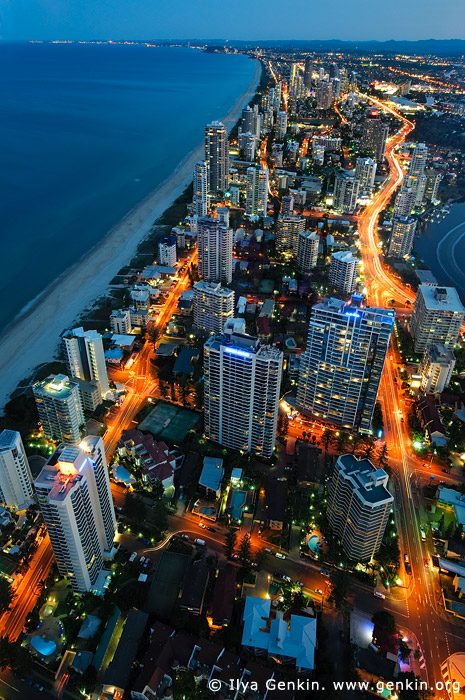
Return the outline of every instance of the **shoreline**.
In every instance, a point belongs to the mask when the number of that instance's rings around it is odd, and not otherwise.
[[[36,297],[29,302],[15,319],[5,328],[0,341],[0,375],[2,379],[0,393],[0,405],[2,410],[13,392],[26,381],[38,366],[54,360],[59,341],[60,333],[75,322],[86,307],[108,291],[110,281],[135,255],[139,244],[149,235],[155,223],[191,183],[194,164],[203,156],[203,140],[179,162],[173,172],[147,196],[127,213],[102,239]],[[242,109],[254,96],[261,77],[261,63],[257,59],[254,76],[244,93],[238,98],[229,111],[221,120],[226,126],[229,133],[239,118]]]

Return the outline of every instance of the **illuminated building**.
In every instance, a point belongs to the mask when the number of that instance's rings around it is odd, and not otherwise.
[[[267,345],[261,345],[257,338],[247,335],[245,331],[245,322],[241,319],[232,319],[225,324],[223,335],[210,336],[204,347],[204,405],[205,433],[209,439],[230,448],[252,453],[267,458],[272,456],[275,442],[283,359],[282,351]]]
[[[316,92],[317,100],[317,109],[326,110],[330,108],[332,104],[333,100],[333,88],[332,83],[326,80],[319,80]]]
[[[412,217],[404,216],[393,217],[392,229],[388,251],[388,256],[390,257],[401,258],[410,255],[413,247],[417,221]]]
[[[301,360],[297,394],[297,406],[300,411],[345,428],[357,427],[364,432],[371,432],[371,422],[394,321],[394,312],[376,308],[359,308],[338,299],[324,299],[312,308],[310,317],[307,346]]]
[[[383,161],[385,156],[385,151],[387,139],[389,134],[389,127],[383,123],[378,112],[372,111],[366,118],[364,122],[361,143],[362,148],[368,152],[372,153],[378,163]]]
[[[176,241],[176,236],[165,236],[159,241],[158,248],[158,256],[159,264],[164,266],[175,267],[177,262]]]
[[[424,198],[429,201],[433,200],[437,200],[437,197],[439,185],[442,179],[442,174],[438,171],[428,167],[425,171],[426,181],[425,183]]]
[[[74,444],[80,441],[82,428],[85,424],[85,421],[78,384],[65,375],[59,374],[57,375],[50,375],[44,380],[33,385],[33,392],[39,417],[45,437],[51,440]]]
[[[276,120],[276,141],[283,141],[286,135],[287,129],[287,113],[283,111],[279,111],[277,115]]]
[[[332,254],[331,259],[329,275],[329,283],[344,294],[351,294],[355,289],[358,270],[358,259],[353,256],[349,251],[339,251]]]
[[[103,565],[104,555],[111,552],[116,529],[116,521],[103,442],[101,438],[88,436],[79,446],[60,444],[44,466],[34,483],[39,505],[50,539],[60,575],[69,579],[73,592],[82,593],[90,590],[96,582]]]
[[[282,198],[281,214],[282,212],[283,216],[285,214],[291,214],[293,213],[294,205],[294,197],[291,195],[287,195]]]
[[[312,85],[313,65],[313,61],[311,57],[307,56],[305,61],[304,80],[304,84],[306,88],[311,89]]]
[[[234,312],[234,291],[223,287],[218,283],[200,281],[193,286],[194,296],[194,307],[193,311],[194,327],[199,330],[210,333],[221,333],[225,323],[228,319],[233,318]]]
[[[411,317],[410,328],[415,340],[415,352],[423,352],[427,346],[435,344],[444,346],[449,350],[453,350],[457,342],[463,320],[465,315],[465,311],[456,289],[452,287],[443,287],[427,285],[419,285]]]
[[[217,207],[216,210],[216,216],[218,220],[226,226],[229,226],[229,216],[230,212],[229,208],[225,206],[226,207]]]
[[[290,214],[280,214],[277,220],[276,245],[279,252],[287,252],[293,254],[297,254],[299,234],[305,230],[305,225],[306,221],[303,216]]]
[[[22,510],[28,507],[34,500],[34,494],[32,486],[32,475],[20,433],[12,430],[4,429],[0,435],[0,503],[4,506],[18,510]]]
[[[268,189],[268,180],[269,172],[267,168],[257,165],[258,166],[247,168],[246,196],[246,207],[245,212],[247,216],[266,216],[267,211]]]
[[[96,383],[100,390],[101,395],[105,397],[110,390],[109,385],[104,352],[102,336],[95,330],[84,331],[83,327],[79,327],[65,332],[62,337],[68,374],[71,378],[76,377],[84,381]]]
[[[248,162],[252,162],[255,160],[256,148],[256,137],[253,133],[249,132],[244,132],[240,134],[239,139],[240,156],[244,161]]]
[[[419,369],[419,373],[421,376],[421,389],[423,393],[428,394],[442,393],[450,382],[455,365],[455,357],[454,353],[443,346],[434,344],[429,346],[425,349]]]
[[[397,195],[395,201],[394,209],[393,213],[394,217],[406,217],[410,215],[414,207],[415,201],[415,191],[412,189],[405,186],[402,186]]]
[[[370,194],[374,187],[377,165],[375,160],[371,158],[356,158],[355,176],[359,183],[360,189],[363,193]]]
[[[219,121],[214,121],[207,125],[205,131],[205,159],[207,163],[208,191],[215,193],[219,191],[223,192],[227,191],[229,182],[229,145],[227,131],[225,125]]]
[[[308,231],[299,232],[297,248],[297,266],[299,271],[304,273],[311,270],[316,267],[317,263],[320,238],[316,232]]]
[[[199,276],[206,281],[225,283],[230,283],[232,279],[232,260],[233,238],[232,230],[216,218],[198,218],[197,244],[198,246],[198,268]]]
[[[208,187],[208,165],[207,161],[198,161],[194,168],[193,187],[194,214],[199,217],[203,217],[207,216],[208,210],[208,201],[207,197]]]
[[[420,143],[415,146],[406,180],[406,186],[412,189],[415,193],[415,205],[418,206],[422,203],[426,187],[426,173],[425,175],[428,150],[424,143]]]
[[[112,330],[114,334],[122,335],[126,335],[131,333],[132,327],[130,310],[127,308],[112,311],[110,318],[110,325]]]
[[[354,561],[367,561],[373,558],[380,548],[394,500],[387,487],[389,476],[383,469],[377,468],[367,459],[357,459],[356,455],[346,454],[338,457],[329,485],[328,506],[328,514],[329,524],[333,532],[340,541],[347,556]]]
[[[256,127],[255,123],[256,119],[256,114],[254,110],[248,105],[242,110],[241,129],[242,133],[249,132],[255,135]]]
[[[341,171],[336,172],[333,199],[333,208],[337,210],[350,213],[356,209],[359,192],[359,183],[355,176],[354,171],[341,170]]]

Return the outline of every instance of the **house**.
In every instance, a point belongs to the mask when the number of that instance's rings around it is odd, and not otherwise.
[[[199,615],[203,612],[207,587],[209,579],[209,570],[205,560],[203,558],[191,561],[186,571],[181,596],[179,600],[179,607],[183,610]]]
[[[315,667],[315,653],[317,646],[316,632],[317,622],[316,618],[308,617],[301,615],[291,615],[290,624],[284,620],[282,611],[275,611],[275,618],[271,614],[271,600],[247,596],[243,616],[244,625],[242,639],[242,646],[259,655],[265,653],[270,658],[275,658],[279,664],[295,663],[297,672],[311,673]]]
[[[133,664],[137,654],[139,645],[148,620],[148,614],[134,608],[129,611],[113,657],[104,674],[101,694],[99,698],[122,698],[128,684]]]
[[[434,396],[427,395],[419,399],[416,405],[417,414],[423,428],[424,428],[430,442],[438,446],[445,446],[449,440],[445,426],[443,424],[437,408],[435,404]]]
[[[286,513],[288,490],[288,486],[287,481],[282,481],[278,479],[269,478],[266,482],[265,487],[266,526],[273,529],[282,531],[286,517]]]
[[[296,476],[297,482],[299,486],[318,486],[323,482],[325,471],[323,462],[321,458],[322,453],[321,449],[313,445],[298,441],[297,446],[297,453]]]
[[[222,627],[229,624],[232,616],[234,603],[237,591],[237,586],[236,584],[238,568],[228,563],[224,568],[219,571],[215,583],[210,611],[211,624],[216,627]]]
[[[176,457],[175,452],[170,452],[165,442],[156,442],[151,434],[144,434],[136,428],[124,431],[118,444],[118,452],[121,457],[126,457],[135,463],[140,469],[142,477],[145,482],[153,484],[157,481],[161,483],[165,491],[174,485],[174,472],[178,465],[179,457]]]
[[[438,488],[436,496],[436,506],[449,510],[453,510],[457,524],[461,524],[465,526],[465,495],[459,491],[449,488]]]
[[[188,376],[192,376],[194,372],[194,363],[198,361],[199,356],[199,352],[196,348],[183,347],[180,351],[176,360],[173,370],[174,375],[178,375],[183,374]]]
[[[199,481],[199,487],[204,490],[207,495],[214,495],[219,498],[221,491],[221,484],[224,473],[223,464],[223,460],[220,458],[208,457],[204,457],[203,466]]]

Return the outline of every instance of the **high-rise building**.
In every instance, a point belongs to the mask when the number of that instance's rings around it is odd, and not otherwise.
[[[423,393],[428,394],[442,393],[449,385],[456,362],[454,353],[443,346],[434,344],[429,346],[425,349],[419,369],[419,373],[421,376],[421,389]]]
[[[328,507],[328,516],[331,529],[340,541],[347,556],[354,561],[367,561],[373,558],[380,548],[386,527],[393,505],[394,499],[387,487],[389,478],[384,470],[376,467],[367,459],[358,459],[352,453],[338,456],[329,486]]]
[[[413,247],[416,227],[416,221],[413,217],[405,216],[393,217],[392,228],[388,252],[389,257],[401,258],[410,255]]]
[[[239,137],[240,156],[244,161],[251,162],[255,161],[256,149],[256,144],[257,140],[255,135],[250,132],[242,132]]]
[[[437,199],[439,185],[442,179],[442,174],[438,171],[433,168],[427,168],[425,171],[426,180],[424,194],[424,198],[429,201]]]
[[[402,186],[397,195],[395,201],[394,209],[393,213],[394,217],[406,217],[410,215],[414,207],[415,201],[415,191],[412,189],[405,186]]]
[[[415,205],[418,206],[422,203],[426,187],[426,173],[425,175],[428,152],[428,149],[424,143],[418,143],[414,149],[408,173],[406,179],[406,186],[412,189],[415,193]]]
[[[205,433],[209,439],[230,448],[252,453],[267,458],[272,456],[275,443],[283,357],[282,352],[276,348],[266,345],[261,345],[257,338],[247,335],[245,331],[245,322],[241,319],[232,319],[225,324],[224,334],[210,337],[204,347],[204,405]]]
[[[198,242],[198,269],[200,277],[206,281],[225,283],[230,283],[232,279],[232,259],[233,239],[232,230],[217,219],[204,217],[198,219],[197,244]]]
[[[320,238],[316,232],[308,231],[299,232],[297,251],[297,266],[299,271],[303,273],[310,271],[316,267],[317,263]]]
[[[361,191],[367,194],[371,193],[374,187],[377,165],[376,161],[371,158],[356,158],[355,176],[359,183]]]
[[[332,62],[329,66],[329,77],[332,78],[338,78],[339,76],[339,68],[337,64]]]
[[[177,256],[176,247],[177,241],[175,236],[165,236],[159,241],[158,248],[158,254],[159,264],[163,266],[175,267],[177,262]]]
[[[227,130],[224,124],[219,121],[214,121],[207,125],[205,131],[205,159],[208,165],[207,173],[208,175],[208,191],[217,193],[219,191],[223,192],[227,191],[229,183],[229,146]]]
[[[43,468],[35,482],[38,501],[51,542],[59,573],[70,580],[71,586],[75,592],[82,593],[89,591],[96,582],[103,565],[104,554],[111,551],[116,529],[116,522],[103,443],[100,437],[88,437],[78,446],[60,444]]]
[[[410,326],[415,340],[415,352],[423,352],[427,346],[435,344],[444,346],[449,350],[453,350],[457,342],[463,320],[465,316],[465,311],[456,289],[452,287],[443,287],[427,285],[419,285],[415,302],[413,308]]]
[[[284,214],[291,214],[293,213],[294,205],[294,199],[293,195],[285,195],[282,199],[281,213]]]
[[[359,193],[359,183],[355,176],[354,171],[339,170],[341,171],[336,172],[333,199],[333,208],[342,211],[349,213],[354,211],[356,207]]]
[[[258,166],[247,168],[246,198],[246,208],[245,212],[247,216],[266,216],[267,211],[268,189],[268,176],[269,172],[267,168],[257,165]]]
[[[81,437],[81,431],[85,421],[79,389],[77,382],[61,374],[55,375],[51,374],[44,380],[33,385],[33,392],[37,409],[45,437],[50,440],[73,444],[79,443]]]
[[[282,214],[278,216],[277,222],[276,241],[276,246],[279,252],[284,253],[297,254],[299,234],[305,231],[305,217],[299,215],[287,214]]]
[[[326,110],[330,108],[333,101],[333,87],[331,82],[327,80],[319,80],[316,92],[317,102],[317,109]]]
[[[30,505],[34,499],[34,494],[32,484],[32,475],[20,433],[12,430],[4,429],[0,435],[0,504],[16,510],[22,510]]]
[[[241,129],[242,133],[247,132],[255,133],[255,120],[256,116],[254,110],[248,105],[242,110]]]
[[[130,310],[127,308],[112,311],[110,318],[110,325],[112,330],[114,334],[125,335],[131,333],[132,328],[131,315]]]
[[[70,377],[76,377],[84,381],[96,383],[99,387],[102,396],[105,397],[110,391],[107,372],[102,337],[96,330],[83,331],[85,330],[81,327],[65,332],[62,336],[66,362],[68,373]]]
[[[193,188],[194,214],[199,217],[203,217],[207,216],[208,210],[208,201],[207,197],[208,189],[208,161],[198,161],[194,167]]]
[[[216,210],[216,216],[218,220],[226,226],[229,226],[229,216],[230,212],[229,207],[225,206],[223,207],[217,207]]]
[[[283,141],[286,135],[287,129],[287,113],[283,111],[279,111],[277,115],[276,120],[276,141]]]
[[[362,148],[372,153],[378,163],[384,161],[386,143],[389,133],[389,127],[383,123],[378,112],[373,110],[366,118],[364,123],[361,142]]]
[[[193,311],[194,327],[199,330],[210,333],[221,333],[226,321],[234,317],[234,291],[223,287],[218,283],[200,281],[194,285],[193,289],[194,293],[194,304]]]
[[[350,252],[341,250],[332,254],[330,264],[329,279],[329,283],[344,294],[350,294],[355,290],[358,271],[358,259],[353,256]]]
[[[305,61],[304,80],[304,84],[306,88],[311,89],[312,85],[313,65],[313,61],[311,57],[307,56]]]
[[[341,300],[332,298],[323,300],[311,309],[307,346],[301,360],[297,396],[297,406],[300,411],[345,428],[357,427],[364,432],[371,432],[371,422],[394,321],[394,312],[376,308],[358,308]]]

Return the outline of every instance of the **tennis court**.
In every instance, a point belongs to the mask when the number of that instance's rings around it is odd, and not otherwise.
[[[199,416],[196,412],[185,409],[175,405],[164,402],[159,402],[154,408],[138,426],[140,430],[149,432],[159,438],[178,444],[184,440],[188,432],[196,426],[199,420]]]
[[[154,576],[150,589],[146,605],[146,611],[150,613],[165,618],[171,614],[174,608],[190,557],[189,555],[168,551],[164,551],[156,570]]]

